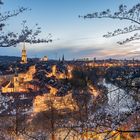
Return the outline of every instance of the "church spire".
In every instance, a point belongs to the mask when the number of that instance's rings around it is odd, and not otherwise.
[[[62,57],[62,62],[66,61],[65,60],[64,53]]]
[[[25,41],[23,45],[23,50],[26,50],[25,45]]]
[[[24,41],[22,52],[21,64],[26,64],[27,62],[27,57],[26,52],[25,43]]]

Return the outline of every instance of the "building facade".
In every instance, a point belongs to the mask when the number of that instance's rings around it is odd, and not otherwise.
[[[2,86],[2,93],[6,93],[19,92],[28,92],[28,88],[30,87],[32,88],[34,87],[30,85],[30,83],[33,79],[33,75],[34,75],[36,71],[35,66],[30,66],[28,71],[24,73],[15,74],[11,79],[11,80],[5,82]]]

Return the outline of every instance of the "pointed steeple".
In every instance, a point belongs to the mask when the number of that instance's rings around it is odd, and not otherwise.
[[[25,45],[25,41],[23,45],[23,50],[26,50]]]
[[[27,62],[27,57],[26,52],[25,43],[24,41],[23,46],[22,53],[21,64],[26,64]]]
[[[64,62],[65,61],[64,54],[63,54],[62,58],[62,62]]]

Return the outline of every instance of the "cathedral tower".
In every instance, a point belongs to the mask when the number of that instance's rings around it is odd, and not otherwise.
[[[25,42],[24,41],[23,50],[22,48],[22,53],[21,64],[26,64],[27,62],[27,58],[25,46]]]

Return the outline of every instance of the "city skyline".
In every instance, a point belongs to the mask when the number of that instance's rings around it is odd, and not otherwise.
[[[101,11],[105,10],[109,8],[113,11],[117,11],[119,4],[125,4],[129,7],[138,3],[138,0],[130,1],[132,0],[121,0],[117,1],[113,0],[112,1],[106,0],[106,2],[103,0],[97,1],[99,0],[87,0],[89,1],[79,0],[75,1],[73,0],[69,1],[59,0],[61,1],[53,0],[42,0],[41,2],[38,0],[33,1],[23,0],[25,1],[19,0],[14,0],[14,2],[9,0],[5,0],[4,5],[1,10],[4,11],[17,9],[20,6],[28,7],[32,9],[31,11],[27,11],[21,15],[9,20],[7,24],[9,24],[7,31],[11,30],[17,32],[21,29],[21,23],[23,20],[27,20],[27,24],[33,27],[37,22],[42,29],[41,37],[46,37],[50,32],[52,35],[53,42],[48,44],[42,44],[32,45],[28,44],[26,45],[27,53],[28,57],[42,57],[46,55],[50,58],[58,58],[65,54],[66,59],[74,59],[87,57],[92,58],[96,57],[100,59],[111,58],[128,58],[130,59],[135,58],[139,58],[139,54],[140,50],[139,45],[139,41],[135,41],[122,46],[116,44],[116,40],[121,40],[127,36],[125,35],[108,39],[103,38],[102,35],[106,34],[108,31],[112,31],[118,28],[123,28],[131,23],[127,21],[113,20],[99,19],[95,19],[85,20],[81,18],[78,18],[78,15],[84,15],[88,13],[91,13],[95,11]],[[19,56],[21,55],[22,44],[20,44],[16,48],[10,47],[12,48],[0,48],[0,55]],[[14,26],[18,24],[20,26]]]
[[[1,115],[0,124],[0,139],[7,140],[67,140],[95,139],[102,140],[118,140],[122,139],[129,140],[140,140],[140,46],[140,4],[139,0],[0,0],[1,11],[0,16],[0,29],[1,33],[0,38],[0,117]]]

